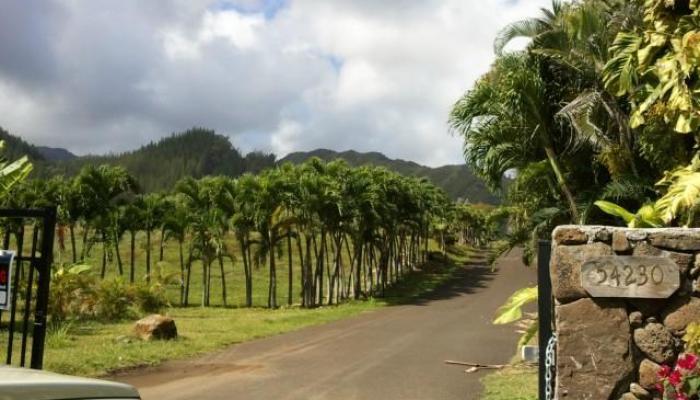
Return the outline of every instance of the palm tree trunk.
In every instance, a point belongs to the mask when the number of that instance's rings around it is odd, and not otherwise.
[[[105,236],[103,232],[102,237],[102,257],[101,274],[101,278],[104,279],[106,274],[107,253]]]
[[[159,257],[159,261],[163,261],[164,257],[164,242],[165,232],[165,228],[162,228],[161,231],[160,241],[160,245],[159,252],[160,250]]]
[[[252,307],[252,292],[250,276],[251,271],[250,270],[249,261],[247,256],[247,252],[245,240],[245,236],[240,235],[239,239],[244,269],[245,291],[245,307]]]
[[[135,274],[135,237],[136,233],[134,231],[130,231],[130,283],[134,284]]]
[[[322,229],[321,234],[321,241],[318,259],[317,260],[317,267],[316,269],[318,286],[318,300],[317,304],[322,305],[324,300],[324,262],[325,258],[326,238],[326,234]]]
[[[559,164],[556,154],[551,146],[545,146],[545,151],[553,171],[556,177],[558,184],[568,203],[570,210],[573,222],[579,223],[580,219],[575,200],[567,184]]]
[[[206,295],[207,287],[207,278],[206,263],[204,259],[202,259],[202,289],[201,294],[200,307],[205,307],[206,305],[206,301],[207,293]]]
[[[119,274],[121,276],[123,276],[123,265],[120,253],[119,242],[119,238],[117,233],[116,230],[114,235],[115,245],[115,254],[117,262]]]
[[[221,278],[222,290],[222,294],[223,304],[225,308],[227,305],[227,292],[225,275],[223,255],[219,252],[218,257],[218,259],[220,267]]]
[[[293,302],[293,269],[292,250],[291,231],[287,229],[287,242],[288,264],[288,305],[291,306]]]
[[[207,258],[206,274],[206,278],[207,282],[205,288],[206,286],[206,306],[210,306],[211,292],[212,265],[213,261],[214,260]]]
[[[73,263],[77,263],[77,255],[76,244],[75,233],[74,228],[75,228],[73,223],[72,223],[70,224],[69,225],[69,229],[71,242],[72,256]]]
[[[252,307],[252,292],[253,288],[252,279],[252,270],[251,245],[250,240],[249,233],[246,233],[246,256],[248,264],[248,269],[249,271],[248,278],[249,300]]]
[[[313,234],[305,236],[306,253],[305,255],[303,267],[304,271],[304,294],[306,299],[305,302],[306,307],[313,307],[315,304],[315,290],[313,285],[312,268],[312,251],[311,253],[312,236]]]
[[[336,285],[338,285],[340,277],[340,270],[342,246],[342,233],[337,233],[335,241],[335,252],[334,269],[333,276],[331,280],[331,284],[329,290],[329,304],[332,304],[334,293],[335,291],[336,299],[336,303],[340,303],[338,298],[341,293],[340,285],[336,291]]]
[[[356,300],[360,298],[362,287],[362,281],[361,283],[362,275],[362,271],[363,245],[359,243],[359,247],[356,243],[354,249],[355,253],[354,260],[354,276],[355,274],[354,283],[353,296]]]
[[[184,260],[183,241],[178,239],[179,246],[179,250],[180,272],[180,304],[183,304],[184,299],[185,283],[185,269]]]
[[[81,252],[81,261],[84,261],[86,256],[88,245],[88,238],[89,228],[87,224],[83,224],[83,244]]]
[[[184,301],[183,305],[186,307],[189,303],[189,296],[191,279],[192,263],[193,259],[192,258],[192,249],[190,246],[187,267],[186,265],[187,270],[185,286],[185,290]]]
[[[151,274],[151,229],[146,229],[146,280],[148,284],[150,284]]]
[[[276,239],[273,234],[269,233],[268,235],[269,245],[270,246],[269,251],[269,283],[268,304],[268,308],[272,309],[277,308],[276,291],[277,293],[276,270],[276,266],[275,245]]]
[[[327,239],[324,244],[325,264],[325,278],[327,289],[325,293],[328,295],[328,299],[330,303],[331,290],[331,286],[330,255],[332,250],[331,248],[329,252],[329,241],[332,247],[332,241]],[[330,234],[326,236],[331,236]]]
[[[300,275],[301,300],[301,307],[307,307],[306,298],[306,286],[305,265],[302,244],[301,232],[300,231],[296,238],[298,256],[299,258],[300,272],[299,277]]]

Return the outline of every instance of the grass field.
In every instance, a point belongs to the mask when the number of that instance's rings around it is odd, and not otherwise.
[[[224,274],[227,292],[227,305],[236,307],[245,305],[245,288],[243,263],[239,244],[230,233],[225,241],[227,252],[232,257],[224,259]],[[180,264],[178,242],[171,240],[164,243],[163,261],[160,261],[160,232],[153,232],[151,241],[151,259],[152,277],[159,271],[161,275],[179,279],[180,273]],[[277,298],[280,305],[288,304],[289,275],[287,243],[283,240],[276,258],[277,272]],[[253,282],[253,306],[266,306],[269,280],[269,269],[266,263],[252,266]],[[144,282],[146,275],[146,233],[138,232],[135,249],[135,276],[137,282]],[[191,283],[189,301],[189,305],[200,305],[202,300],[203,268],[201,261],[194,261],[192,266]],[[298,304],[301,300],[300,266],[295,242],[292,242],[292,304]],[[223,305],[220,267],[217,261],[211,265],[211,277],[210,300],[212,306]],[[84,263],[92,266],[93,273],[97,274],[101,271],[103,249],[101,243],[95,243],[87,254]],[[128,279],[130,264],[130,238],[126,234],[120,244],[120,254],[123,261],[124,279]],[[61,250],[59,244],[55,244],[55,262],[60,263],[71,263],[73,258],[69,238],[65,238],[65,250]],[[107,278],[119,277],[116,255],[113,249],[108,249]],[[172,283],[166,287],[171,304],[179,303],[180,289],[177,283]],[[341,253],[341,264],[343,271],[344,283],[347,283],[349,271],[349,257],[346,248]],[[78,260],[82,251],[83,245],[81,240],[82,233],[79,228],[76,232]],[[328,271],[325,271],[325,287],[327,292],[328,282]],[[437,244],[431,243],[431,250],[437,250]],[[25,244],[25,251],[29,251],[29,244]],[[188,256],[185,243],[185,261]]]
[[[479,399],[484,400],[537,400],[538,392],[537,371],[537,367],[526,367],[516,366],[502,370],[486,376],[482,380],[484,387],[484,391]]]
[[[49,370],[77,375],[98,376],[121,369],[144,365],[153,365],[165,360],[185,358],[224,347],[233,344],[345,318],[382,307],[401,303],[429,292],[451,277],[462,263],[477,253],[474,249],[459,248],[444,262],[430,262],[420,270],[410,273],[399,283],[388,290],[385,298],[362,301],[350,301],[337,306],[327,306],[309,310],[294,306],[271,310],[259,307],[250,308],[234,307],[171,307],[165,312],[176,320],[180,336],[178,340],[167,342],[143,342],[132,337],[133,320],[107,323],[94,321],[78,321],[50,327],[46,343],[45,368]],[[264,304],[267,281],[265,268],[256,271],[255,287],[258,292],[256,305]],[[239,288],[238,293],[231,297],[242,303],[242,281],[236,285],[236,279],[231,279],[232,285],[229,290]],[[169,247],[165,254],[166,261],[172,256],[173,248]],[[6,334],[0,333],[0,343],[6,343]],[[232,278],[238,276],[229,263]],[[281,284],[280,293],[286,293],[286,285]],[[177,296],[177,286],[170,295]],[[0,349],[0,356],[4,356],[4,349]],[[19,345],[16,340],[15,352]],[[218,298],[213,295],[212,302]]]

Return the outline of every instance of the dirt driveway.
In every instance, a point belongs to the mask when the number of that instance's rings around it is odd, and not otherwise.
[[[451,359],[488,363],[505,363],[513,356],[517,337],[511,326],[493,326],[490,322],[496,309],[515,289],[536,283],[536,270],[522,266],[519,252],[513,252],[500,260],[496,272],[483,265],[466,265],[457,278],[428,297],[409,305],[394,306],[348,319],[269,338],[236,345],[220,352],[187,361],[167,362],[158,367],[139,370],[113,379],[134,384],[140,391],[144,400],[215,399],[227,400],[248,399],[274,400],[279,399],[319,399],[348,400],[352,399],[413,400],[441,399],[450,400],[478,399],[481,388],[479,380],[483,373],[465,374],[463,367],[444,365],[443,360]]]

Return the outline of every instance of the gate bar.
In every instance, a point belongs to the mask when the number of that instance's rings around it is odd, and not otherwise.
[[[551,253],[551,242],[548,240],[540,240],[538,243],[538,300],[539,346],[539,363],[538,367],[539,373],[539,400],[545,400],[546,386],[546,351],[548,343],[552,335],[552,323],[553,307],[551,281],[549,268]]]
[[[46,333],[47,315],[51,271],[51,267],[53,260],[53,248],[57,211],[55,207],[46,208],[43,221],[43,228],[41,234],[41,265],[38,269],[37,286],[37,296],[36,300],[34,324],[30,367],[34,369],[42,369],[43,365],[44,345]]]

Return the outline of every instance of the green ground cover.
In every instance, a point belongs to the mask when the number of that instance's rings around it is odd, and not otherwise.
[[[53,371],[77,375],[98,376],[122,369],[145,365],[153,365],[165,360],[185,358],[222,348],[229,345],[324,323],[356,315],[382,307],[407,302],[416,297],[424,295],[451,278],[465,261],[479,253],[473,249],[459,248],[448,254],[448,259],[430,261],[420,269],[405,276],[399,283],[388,289],[385,298],[360,301],[349,301],[337,306],[326,306],[313,309],[302,309],[297,305],[271,310],[260,307],[246,308],[236,306],[222,307],[169,307],[165,312],[176,320],[180,336],[177,340],[168,342],[142,342],[131,335],[134,320],[114,322],[76,321],[50,325],[45,356],[45,368]],[[257,306],[264,304],[267,285],[265,269],[261,267],[254,282],[255,287],[259,292]],[[229,293],[235,293],[232,288],[242,292],[243,281],[236,285],[236,279],[230,279]],[[174,255],[169,246],[165,256],[166,261]],[[171,294],[173,301],[179,296],[176,286]],[[243,297],[241,293],[231,297],[243,303]],[[0,343],[6,343],[6,338],[0,332]],[[229,263],[232,277],[238,276],[233,269]],[[15,352],[19,347],[19,341],[15,339]],[[281,292],[286,293],[286,287],[282,285]],[[4,356],[4,349],[0,349],[0,356]],[[213,295],[212,300],[218,299]]]
[[[536,367],[527,367],[515,365],[515,366],[490,374],[482,379],[484,390],[480,398],[482,400],[536,400],[538,395],[538,379]]]

